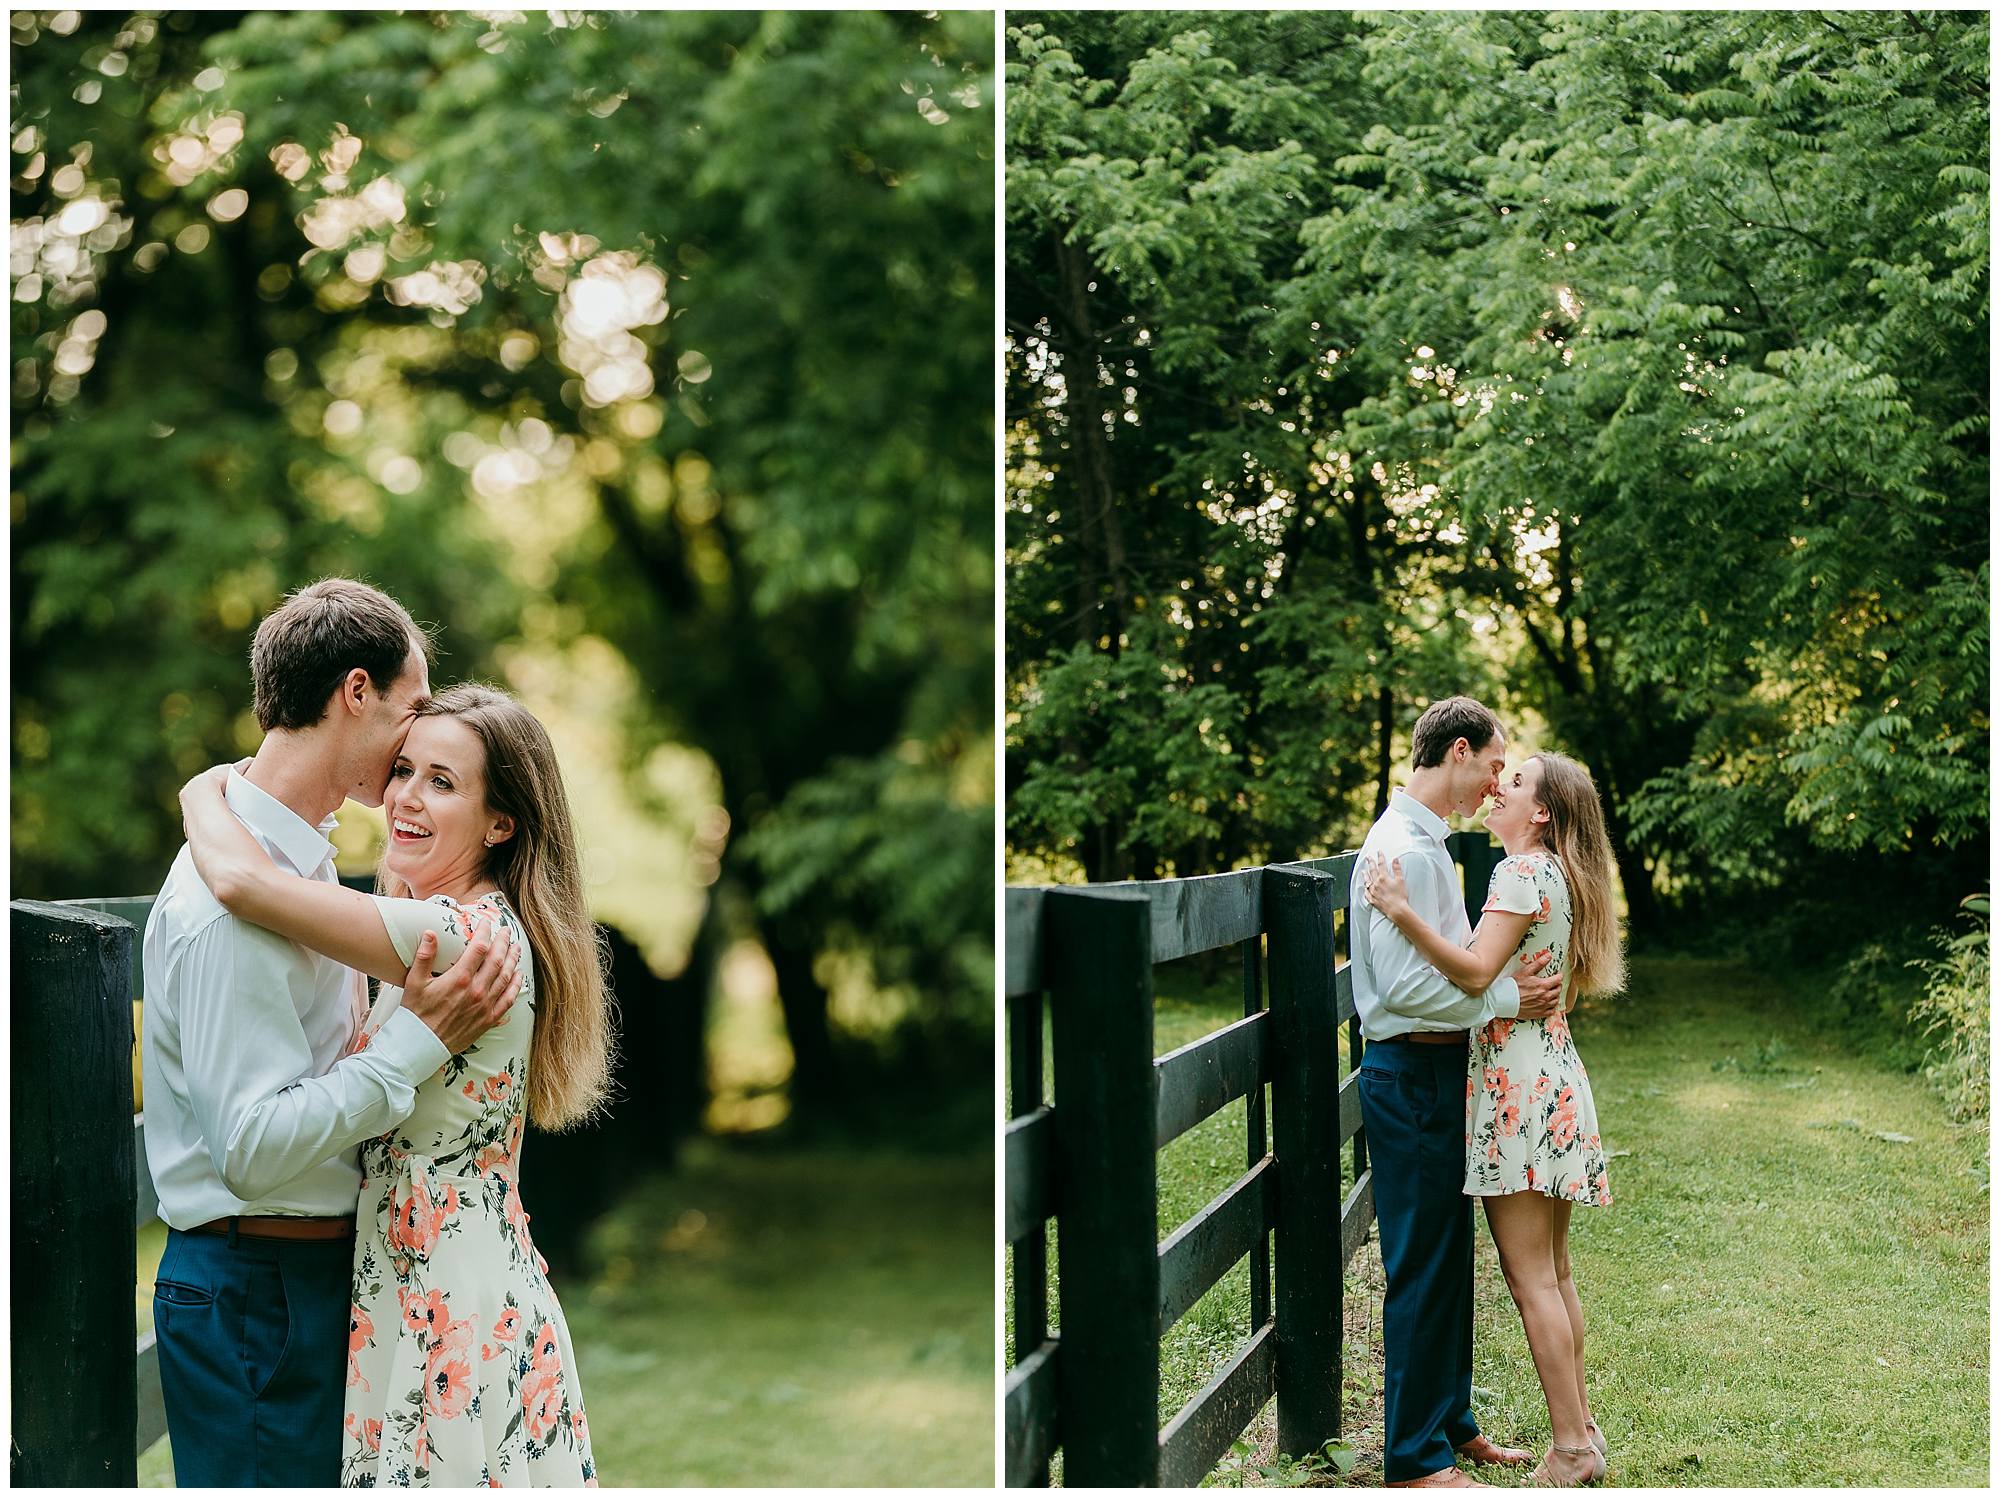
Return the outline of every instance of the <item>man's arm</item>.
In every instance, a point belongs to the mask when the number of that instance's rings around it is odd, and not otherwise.
[[[400,924],[429,919],[440,940],[440,969],[454,962],[465,945],[437,908],[412,901],[391,902],[326,881],[308,878],[279,867],[228,806],[224,790],[229,770],[220,765],[191,779],[182,789],[181,800],[189,850],[198,874],[217,900],[235,916],[277,933],[386,983],[401,984],[409,964],[410,950],[393,942],[386,906],[418,906],[418,913]],[[426,1012],[420,1016],[441,1033],[441,1016]]]
[[[181,953],[175,978],[183,1063],[197,1127],[227,1190],[246,1202],[262,1198],[317,1164],[392,1127],[411,1113],[417,1086],[449,1058],[447,1046],[411,1015],[384,1025],[367,1049],[343,1058],[323,1075],[309,1076],[314,1060],[291,1001],[286,976],[297,950],[281,938],[219,918],[194,936]],[[430,952],[422,952],[417,965],[428,975]]]
[[[1400,860],[1377,857],[1363,867],[1363,893],[1369,904],[1390,918],[1426,961],[1466,994],[1483,994],[1499,976],[1515,965],[1513,955],[1534,920],[1534,911],[1497,908],[1490,899],[1468,946],[1456,945],[1414,909],[1408,898]]]

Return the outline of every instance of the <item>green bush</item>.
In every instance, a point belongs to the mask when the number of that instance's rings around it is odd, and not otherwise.
[[[1920,1029],[1912,1029],[1910,1021],[1920,997],[1919,982],[1907,971],[1926,962],[1930,943],[1913,924],[1906,932],[1887,931],[1859,946],[1833,969],[1826,984],[1824,1017],[1863,1048],[1879,1049],[1886,1058],[1907,1070],[1917,1070],[1931,1054]]]
[[[1923,1023],[1925,1036],[1938,1036],[1924,1074],[1943,1092],[1952,1116],[1963,1121],[1987,1121],[1990,1107],[1990,1037],[1988,1004],[1991,984],[1989,898],[1971,895],[1960,904],[1973,920],[1977,929],[1956,935],[1946,927],[1934,932],[1934,941],[1944,955],[1914,962],[1926,975],[1925,991],[1911,1010],[1912,1023]]]

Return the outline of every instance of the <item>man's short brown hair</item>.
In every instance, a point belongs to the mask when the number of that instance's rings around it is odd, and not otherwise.
[[[1423,769],[1440,765],[1453,744],[1462,736],[1476,752],[1496,739],[1504,739],[1504,731],[1498,718],[1491,710],[1471,697],[1453,696],[1431,704],[1420,716],[1413,731],[1413,769]]]
[[[386,692],[402,674],[413,651],[430,659],[431,640],[401,605],[370,585],[342,578],[326,578],[295,591],[259,625],[251,650],[254,710],[263,731],[308,729],[324,718],[329,700],[352,669],[362,667],[378,690]]]

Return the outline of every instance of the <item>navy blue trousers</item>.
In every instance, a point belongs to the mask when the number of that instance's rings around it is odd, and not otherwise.
[[[177,1486],[338,1486],[342,1444],[353,1240],[303,1242],[170,1232],[156,1278],[153,1310],[162,1385]]]
[[[1386,1283],[1383,1322],[1385,1361],[1385,1481],[1401,1481],[1455,1466],[1455,1449],[1479,1434],[1471,1413],[1473,1240],[1472,1202],[1465,1194],[1464,1093],[1467,1063],[1466,1046],[1392,1043],[1365,1046],[1359,1084]]]

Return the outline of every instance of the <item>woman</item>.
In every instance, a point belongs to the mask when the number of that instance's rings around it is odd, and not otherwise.
[[[1545,1021],[1494,1020],[1478,1033],[1468,1055],[1465,1192],[1482,1199],[1506,1280],[1520,1313],[1550,1414],[1553,1446],[1535,1470],[1534,1481],[1549,1486],[1600,1481],[1607,1465],[1604,1439],[1590,1412],[1583,1368],[1584,1322],[1570,1267],[1567,1238],[1573,1205],[1610,1205],[1606,1163],[1588,1081],[1565,1018],[1576,995],[1616,993],[1625,981],[1613,900],[1614,863],[1597,793],[1585,769],[1562,754],[1547,753],[1530,758],[1503,780],[1486,819],[1509,855],[1495,869],[1479,926],[1466,949],[1451,945],[1410,908],[1399,864],[1364,869],[1365,894],[1442,974],[1468,993],[1479,993],[1519,961],[1548,952],[1550,971],[1566,975],[1562,1009]]]
[[[584,903],[569,807],[546,731],[507,694],[474,684],[448,689],[418,708],[384,800],[392,834],[376,896],[280,872],[225,805],[219,771],[202,775],[181,793],[191,850],[202,878],[230,912],[385,981],[356,1042],[361,1048],[394,1008],[421,938],[434,932],[442,971],[479,927],[512,933],[520,953],[522,991],[506,1018],[419,1087],[414,1111],[397,1129],[365,1145],[353,1283],[342,1477],[344,1486],[596,1485],[594,1462],[568,1330],[530,1237],[518,1187],[523,1120],[554,1130],[586,1120],[605,1100],[610,1057],[609,1013],[597,937]]]

